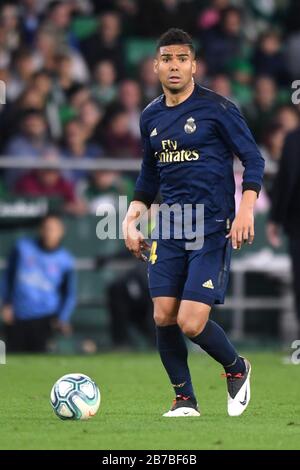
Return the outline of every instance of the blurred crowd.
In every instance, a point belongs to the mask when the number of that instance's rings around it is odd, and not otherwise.
[[[139,115],[144,106],[161,93],[157,78],[152,69],[153,54],[157,37],[170,27],[183,28],[193,36],[197,49],[198,66],[196,81],[233,100],[242,110],[266,160],[267,173],[265,191],[267,195],[277,168],[286,134],[300,125],[300,108],[291,103],[292,81],[300,78],[300,3],[296,0],[243,1],[217,0],[73,0],[58,1],[37,0],[0,2],[0,78],[6,85],[6,104],[0,104],[0,155],[18,158],[30,157],[52,161],[59,159],[73,160],[111,158],[141,158],[139,131]],[[133,195],[134,177],[113,171],[56,170],[50,167],[38,170],[2,170],[0,174],[0,197],[18,196],[60,198],[66,211],[79,215],[95,211],[96,203],[109,194],[113,197],[119,194]],[[260,202],[264,207],[264,194]]]

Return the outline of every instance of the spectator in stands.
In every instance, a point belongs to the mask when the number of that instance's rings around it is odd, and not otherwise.
[[[111,60],[102,60],[95,65],[94,74],[94,81],[92,85],[92,95],[101,105],[106,106],[112,102],[113,102],[116,97],[117,93],[116,78],[116,70],[114,65]]]
[[[31,80],[31,84],[38,94],[40,94],[45,98],[43,99],[47,100],[50,98],[50,94],[52,90],[52,82],[50,74],[45,70],[41,69],[41,70],[35,72],[32,77]]]
[[[226,68],[232,59],[238,57],[241,53],[243,44],[242,25],[241,11],[236,7],[231,6],[223,10],[222,9],[220,23],[216,26],[202,32],[200,39],[207,64],[209,74],[213,74],[226,72]]]
[[[284,141],[287,133],[285,129],[280,122],[276,120],[267,127],[263,135],[262,145],[261,150],[263,154],[266,164],[266,168],[272,171],[277,171],[278,163],[281,157],[282,150]]]
[[[32,45],[34,41],[35,35],[38,29],[39,25],[40,17],[39,13],[40,5],[38,4],[38,0],[23,0],[20,10],[22,21],[21,25],[22,31],[22,35],[25,40],[26,44]]]
[[[5,1],[2,4],[0,12],[0,28],[4,35],[5,39],[5,45],[8,51],[11,52],[15,51],[20,45],[21,42],[19,26],[19,19],[18,10],[17,6],[12,3],[13,2]]]
[[[20,132],[10,139],[5,150],[7,156],[20,158],[24,157],[35,158],[39,158],[43,152],[47,150],[50,143],[47,133],[47,124],[43,113],[34,109],[29,109],[23,113],[20,123]],[[22,174],[21,170],[7,170],[5,174],[7,182],[13,185],[17,178]]]
[[[210,88],[215,92],[229,99],[233,100],[232,96],[231,83],[229,77],[224,74],[216,74],[211,80],[210,84]]]
[[[206,62],[204,58],[204,57],[201,56],[197,58],[196,63],[196,73],[194,74],[194,78],[195,82],[200,84],[203,86],[208,87],[209,85],[209,80],[207,66]]]
[[[61,126],[59,112],[59,107],[56,98],[51,75],[45,70],[42,69],[36,72],[35,72],[30,82],[30,86],[34,91],[37,96],[39,96],[42,104],[38,109],[43,109],[47,120],[50,134],[53,139],[58,139],[61,135]]]
[[[12,101],[8,101],[8,103],[3,106],[0,112],[1,130],[1,140],[4,146],[4,151],[6,151],[6,147],[9,141],[12,140],[22,132],[22,120],[27,114],[33,110],[41,113],[45,117],[45,107],[46,109],[45,97],[30,84],[21,94],[17,100]]]
[[[47,136],[47,124],[44,116],[38,109],[26,109],[24,112],[20,120],[20,133],[15,136],[8,144],[6,151],[10,156],[24,156],[24,155],[32,157],[39,156],[42,150],[46,148],[49,143]]]
[[[8,88],[9,95],[11,100],[17,99],[20,95],[26,88],[33,74],[36,70],[36,64],[35,66],[33,55],[31,51],[23,48],[18,50],[14,55],[12,66],[13,72],[11,80],[9,81]]]
[[[29,84],[28,86],[20,96],[18,100],[14,104],[13,108],[14,114],[14,119],[18,121],[20,120],[20,112],[21,114],[21,120],[23,115],[31,110],[36,110],[42,113],[45,109],[45,105],[46,97],[41,91],[33,86],[33,84]]]
[[[45,197],[52,203],[52,207],[56,204],[61,205],[65,211],[76,215],[82,215],[86,210],[84,203],[77,197],[73,184],[65,178],[63,176],[60,170],[56,169],[54,165],[58,158],[57,150],[52,148],[47,150],[47,153],[44,154],[44,159],[49,161],[49,167],[37,170],[33,170],[25,174],[16,182],[15,193],[22,196],[31,197]]]
[[[148,57],[142,61],[139,66],[139,79],[140,87],[142,94],[142,107],[144,107],[155,98],[160,94],[160,88],[158,78],[154,71],[153,66],[153,58]]]
[[[124,108],[128,113],[129,119],[129,130],[133,136],[139,139],[140,137],[140,132],[139,123],[141,111],[141,90],[139,85],[137,81],[131,80],[125,80],[120,83],[119,89],[119,97],[118,101]]]
[[[250,62],[244,59],[237,59],[232,61],[228,70],[231,77],[231,81],[232,93],[234,97],[235,102],[241,107],[246,106],[252,101],[253,97],[253,68]]]
[[[259,39],[253,56],[252,61],[256,75],[264,75],[272,77],[276,81],[277,85],[288,85],[289,81],[285,57],[282,51],[282,47],[280,35],[275,31],[269,30],[261,35]]]
[[[86,128],[79,119],[73,119],[66,124],[64,132],[64,140],[61,152],[62,157],[74,160],[90,159],[99,158],[102,154],[102,149],[96,144],[88,143],[88,136]],[[74,183],[83,178],[86,178],[88,173],[86,170],[74,170],[65,171],[65,176]]]
[[[79,52],[74,49],[66,47],[60,47],[59,37],[56,37],[51,30],[40,28],[37,33],[35,42],[34,57],[35,62],[38,68],[43,68],[51,73],[55,74],[57,65],[57,56],[62,53],[69,56],[72,64],[72,75],[74,80],[83,83],[87,82],[89,78],[89,74],[84,60]]]
[[[82,125],[86,133],[88,141],[92,143],[101,142],[100,128],[102,127],[102,121],[104,113],[103,109],[91,98],[83,103],[80,109],[79,116]]]
[[[91,95],[91,91],[90,91],[89,87],[88,87],[84,85],[73,85],[70,90],[69,88],[68,96],[69,104],[74,110],[77,115],[79,113],[81,108],[86,101],[90,99]]]
[[[8,352],[43,352],[47,350],[47,344],[55,328],[67,335],[71,333],[70,320],[76,301],[76,288],[73,257],[61,244],[64,233],[63,221],[56,215],[48,215],[43,220],[40,227],[39,236],[35,238],[23,238],[18,240],[9,256],[8,263],[4,276],[2,288],[2,317],[5,327],[6,344]]]
[[[198,16],[197,21],[197,27],[201,30],[206,30],[215,27],[220,23],[222,10],[227,9],[230,5],[230,0],[213,0],[209,2],[207,7],[202,10]]]
[[[66,54],[58,54],[56,57],[56,66],[55,93],[56,99],[58,104],[65,103],[68,99],[68,94],[74,85],[77,86],[80,84],[75,79],[73,73],[72,61],[70,56]]]
[[[87,202],[87,204],[91,213],[95,214],[98,206],[101,204],[107,205],[108,204],[118,210],[118,196],[127,196],[128,203],[132,200],[134,189],[134,185],[131,179],[121,175],[119,171],[98,171],[93,171],[90,176],[89,182],[83,190],[82,196]]]
[[[141,148],[140,139],[134,137],[130,131],[130,117],[127,111],[123,108],[118,107],[109,111],[109,114],[104,118],[106,123],[103,143],[107,155],[114,157],[123,158],[141,157]]]
[[[299,128],[288,134],[285,141],[277,175],[274,182],[272,194],[272,203],[267,230],[267,237],[272,246],[278,248],[281,244],[281,229],[283,229],[288,238],[288,246],[292,262],[294,292],[295,298],[295,306],[298,318],[298,322],[299,328],[297,333],[295,330],[295,339],[299,338],[300,330],[300,160],[299,156],[300,140],[300,128]]]
[[[70,26],[71,18],[72,7],[71,2],[60,1],[58,0],[54,0],[49,3],[47,10],[45,13],[45,20],[42,24],[43,29],[49,31],[58,40],[60,48],[67,45],[67,46],[74,47],[77,45],[76,39],[70,30]]]
[[[5,68],[10,66],[11,56],[11,54],[7,46],[6,41],[6,35],[4,30],[0,28],[0,68]]]
[[[286,133],[290,132],[294,130],[299,127],[300,123],[300,113],[296,107],[297,106],[291,105],[285,105],[278,108],[276,115],[276,122],[277,122],[282,126]]]
[[[56,67],[56,57],[58,53],[59,48],[57,39],[51,32],[44,30],[40,28],[37,32],[34,48],[34,58],[37,68],[43,68],[51,73],[55,73]]]
[[[262,154],[265,160],[265,167],[266,171],[264,177],[264,184],[267,194],[270,196],[272,185],[273,187],[274,179],[275,175],[278,169],[279,161],[281,157],[283,145],[286,136],[286,132],[283,126],[279,122],[273,121],[265,130],[263,134],[262,144],[260,148]]]
[[[263,131],[273,118],[277,107],[276,95],[277,89],[276,85],[273,79],[269,77],[263,76],[256,79],[255,86],[255,93],[253,102],[250,103],[244,107],[244,113],[249,126],[255,137],[257,142],[261,143]]]
[[[118,13],[113,11],[106,11],[99,18],[98,30],[91,36],[82,42],[81,47],[82,52],[90,68],[90,71],[93,71],[97,63],[103,60],[107,60],[112,61],[116,69],[118,78],[124,77],[124,54],[123,45],[121,41],[121,21]]]
[[[91,95],[89,87],[81,84],[73,84],[67,93],[67,101],[59,107],[60,120],[63,125],[67,123],[70,120],[77,117],[80,113],[80,111],[85,102],[89,100]]]
[[[138,12],[136,22],[138,34],[141,36],[154,37],[158,36],[171,27],[177,27],[188,31],[192,34],[194,33],[196,24],[196,14],[198,9],[194,2],[184,2],[180,0],[150,0],[152,1],[137,2]]]

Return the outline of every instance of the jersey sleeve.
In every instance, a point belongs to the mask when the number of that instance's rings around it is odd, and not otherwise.
[[[220,114],[218,125],[221,135],[225,142],[233,152],[241,161],[244,167],[243,180],[242,187],[244,191],[250,189],[256,191],[258,195],[261,188],[263,177],[265,162],[245,121],[242,115],[238,109],[234,104],[229,104]]]
[[[59,318],[61,321],[66,323],[70,321],[70,318],[73,312],[76,305],[76,292],[77,288],[76,283],[76,276],[74,266],[70,266],[70,268],[66,270],[61,287],[61,302],[60,309],[58,313]]]
[[[143,154],[143,159],[140,173],[137,179],[134,193],[133,200],[141,201],[149,208],[155,198],[159,188],[159,175],[150,141],[150,137],[145,128],[143,120],[143,116],[141,116],[140,123],[140,129],[142,142]]]

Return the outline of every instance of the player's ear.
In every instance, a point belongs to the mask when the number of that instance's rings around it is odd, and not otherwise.
[[[156,74],[158,73],[158,60],[156,59],[154,59],[153,65],[153,69]]]
[[[192,62],[192,74],[195,74],[196,72],[197,66],[197,62],[195,58]]]

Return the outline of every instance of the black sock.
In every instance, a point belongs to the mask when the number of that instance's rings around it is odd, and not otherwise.
[[[226,373],[230,373],[235,374],[240,373],[244,374],[245,370],[245,364],[243,359],[238,354],[234,347],[229,340],[224,331],[218,324],[209,319],[203,331],[195,337],[190,338],[190,340],[197,344],[224,367]]]
[[[187,359],[188,353],[183,334],[182,333],[178,325],[161,326],[156,326],[157,338],[157,345],[160,355],[163,364],[169,377],[175,393],[177,395],[181,394],[195,398],[188,366]]]

